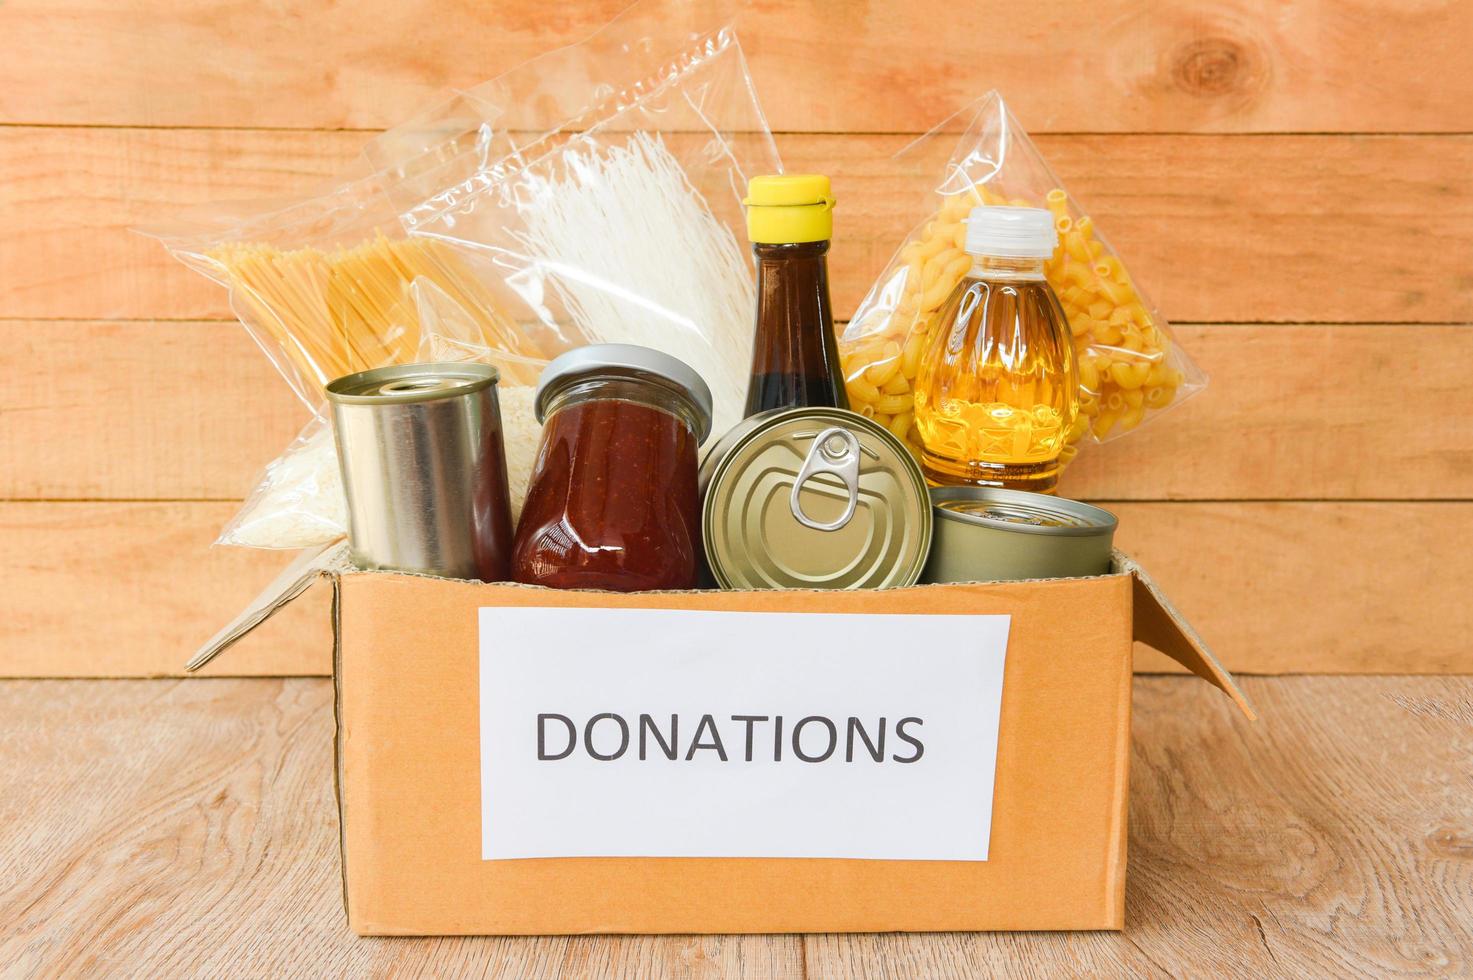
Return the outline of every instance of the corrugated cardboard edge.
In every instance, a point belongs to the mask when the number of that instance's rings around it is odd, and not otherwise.
[[[200,647],[185,665],[186,672],[194,672],[203,667],[304,592],[320,577],[336,575],[351,569],[346,543],[305,550],[268,584],[240,613]],[[339,641],[336,633],[337,615],[335,608],[333,613],[335,649]]]
[[[1256,721],[1259,715],[1247,697],[1197,633],[1140,565],[1124,553],[1116,552],[1114,561],[1120,570],[1131,574],[1134,580],[1133,609],[1134,635],[1136,639],[1166,655],[1228,695],[1249,719]]]
[[[1116,754],[1116,780],[1112,804],[1115,821],[1113,830],[1114,842],[1107,870],[1114,887],[1107,912],[1116,931],[1123,931],[1125,927],[1126,884],[1128,865],[1128,845],[1130,772],[1131,762],[1131,735],[1133,724],[1133,703],[1132,690],[1134,678],[1133,658],[1127,642],[1127,663],[1120,685],[1119,702],[1122,714]]]
[[[346,814],[344,790],[344,762],[345,754],[341,679],[343,675],[341,660],[342,649],[341,632],[341,582],[338,573],[318,572],[330,575],[332,588],[331,609],[333,647],[334,773],[334,793],[339,826],[340,880],[345,918],[351,923],[352,919],[349,909],[348,868],[346,845]]]

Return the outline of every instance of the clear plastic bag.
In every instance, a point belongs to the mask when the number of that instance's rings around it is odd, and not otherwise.
[[[266,205],[215,207],[200,219],[151,230],[177,258],[228,288],[233,310],[314,416],[323,419],[322,387],[345,373],[418,360],[484,359],[499,366],[514,510],[520,507],[519,462],[537,445],[530,390],[540,364],[571,347],[595,341],[637,342],[680,355],[707,376],[729,422],[736,420],[750,362],[752,266],[737,232],[743,226],[740,200],[748,175],[781,169],[734,35],[727,24],[733,4],[642,0],[595,35],[451,97],[366,147],[358,176],[303,199]],[[325,455],[332,442],[317,420],[263,473],[260,484],[219,539],[224,543],[289,548],[319,544],[341,535],[342,493]],[[610,186],[630,192],[610,198]]]
[[[353,179],[308,198],[278,205],[257,204],[253,213],[241,214],[241,207],[221,207],[212,216],[146,232],[159,238],[176,258],[228,288],[232,310],[304,403],[315,412],[327,382],[350,373],[413,360],[421,343],[421,324],[410,286],[416,279],[432,281],[477,322],[482,346],[534,357],[540,353],[536,338],[503,313],[503,301],[495,295],[499,278],[475,267],[475,259],[436,241],[405,237],[394,202],[393,175],[377,173]]]
[[[941,140],[955,139],[955,149],[918,209],[923,215],[866,296],[839,340],[851,407],[895,429],[904,427],[907,444],[919,454],[919,437],[903,411],[878,412],[911,391],[936,312],[972,264],[962,249],[967,212],[979,205],[1006,205],[1049,208],[1054,214],[1061,246],[1044,270],[1068,317],[1079,365],[1081,412],[1062,458],[1067,463],[1083,440],[1103,441],[1120,436],[1205,387],[1206,377],[1178,345],[1161,313],[1151,304],[1081,206],[1069,195],[998,94],[994,91],[906,147],[896,159],[918,163]]]
[[[754,282],[740,202],[749,176],[781,170],[779,159],[757,102],[737,39],[729,27],[694,33],[674,30],[683,40],[673,49],[648,43],[651,30],[666,35],[691,16],[685,4],[643,3],[582,44],[545,56],[465,94],[374,142],[368,157],[395,176],[397,190],[424,195],[417,200],[404,199],[403,223],[411,236],[449,244],[495,272],[515,299],[507,308],[513,317],[564,347],[599,342],[635,343],[664,350],[686,361],[704,377],[714,393],[716,433],[739,421],[750,367]],[[491,121],[471,126],[478,114]]]
[[[242,507],[223,529],[216,543],[245,547],[275,549],[300,549],[329,543],[346,535],[348,516],[331,426],[326,418],[316,413],[283,453],[265,467]]]

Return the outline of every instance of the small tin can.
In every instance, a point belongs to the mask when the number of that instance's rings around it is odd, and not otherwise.
[[[495,367],[471,362],[393,366],[350,375],[331,382],[326,390],[332,408],[336,443],[350,517],[350,542],[354,563],[364,568],[409,571],[456,578],[501,581],[507,579],[512,536],[503,436],[496,387],[499,376]]]
[[[1084,503],[1027,491],[980,487],[938,487],[930,490],[936,522],[935,541],[922,579],[927,584],[1092,576],[1110,572],[1113,536],[1118,521],[1109,511]]]
[[[772,410],[752,416],[733,428],[708,453],[701,468],[703,544],[712,576],[719,587],[735,589],[788,588],[858,589],[908,586],[918,581],[931,545],[932,509],[921,469],[904,445],[883,427],[858,414],[837,408],[808,407]]]

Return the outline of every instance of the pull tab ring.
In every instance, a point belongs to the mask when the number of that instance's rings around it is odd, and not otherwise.
[[[793,515],[804,526],[821,531],[841,530],[852,519],[858,503],[858,481],[861,450],[859,441],[853,432],[843,427],[835,426],[822,431],[816,436],[793,485],[790,497],[790,508]],[[801,487],[811,478],[822,473],[831,473],[842,479],[848,494],[846,509],[836,520],[827,523],[815,521],[804,512],[800,496]]]

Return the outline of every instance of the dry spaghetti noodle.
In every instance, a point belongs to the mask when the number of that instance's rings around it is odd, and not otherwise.
[[[448,245],[429,239],[389,239],[381,233],[358,245],[328,251],[307,247],[285,251],[260,243],[228,243],[206,254],[229,278],[242,320],[267,331],[302,377],[323,385],[338,377],[371,368],[415,361],[421,340],[420,314],[409,286],[420,276],[434,283],[478,325],[487,348],[530,356],[538,355],[498,307],[489,291]]]

